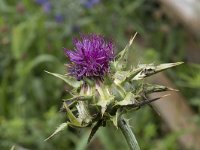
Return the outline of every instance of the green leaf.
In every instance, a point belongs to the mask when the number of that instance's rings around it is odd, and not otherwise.
[[[143,79],[147,77],[155,74],[162,71],[167,69],[170,68],[174,67],[178,65],[183,64],[183,62],[177,62],[175,63],[168,63],[157,65],[157,66],[153,64],[145,64],[139,65],[138,69],[139,68],[143,68],[142,69],[134,78],[131,79],[134,80],[138,80]]]
[[[119,84],[120,84],[125,81],[128,76],[130,75],[130,71],[117,71],[114,75],[114,83],[118,85]]]
[[[49,140],[51,138],[58,133],[65,129],[68,125],[68,123],[62,123],[49,137],[44,140],[45,141]]]
[[[138,101],[132,104],[124,106],[125,107],[133,109],[134,108],[139,108],[145,105],[150,104],[150,103],[165,97],[169,96],[171,94],[166,94],[166,95],[152,99],[145,99],[141,101]]]
[[[117,110],[115,116],[114,115],[111,119],[115,127],[118,129],[118,119],[121,114],[122,114],[122,110],[120,108],[118,109]]]
[[[134,36],[131,38],[129,42],[124,49],[124,50],[121,51],[116,57],[116,62],[114,62],[114,65],[117,70],[124,70],[127,66],[128,53],[131,46],[133,42],[133,41],[135,38],[137,34],[137,31]]]
[[[136,101],[135,97],[137,97],[132,93],[130,92],[129,91],[123,100],[116,103],[116,105],[124,106],[129,105],[133,105]]]
[[[102,119],[98,121],[94,126],[91,131],[88,139],[88,144],[90,142],[92,138],[95,134],[99,128],[101,125],[102,127],[102,124],[103,120]]]
[[[171,91],[178,91],[178,90],[171,88],[161,85],[151,84],[144,84],[143,87],[144,85],[143,89],[144,87],[144,93],[147,94],[153,93],[156,92]]]
[[[118,85],[121,84],[123,84],[125,82],[129,81],[139,73],[142,69],[143,68],[137,68],[135,69],[131,70],[133,71],[117,71],[114,75],[114,83]]]
[[[67,83],[68,85],[74,88],[78,88],[84,83],[82,81],[78,81],[74,78],[66,75],[56,74],[58,73],[53,73],[46,71],[45,72],[54,76],[61,79]]]
[[[82,126],[82,124],[89,125],[90,124],[92,120],[92,116],[90,114],[88,106],[88,103],[81,101],[77,104],[77,106],[76,107],[78,111],[78,117],[79,121],[81,124]]]
[[[63,99],[63,105],[60,110],[61,112],[65,111],[65,107],[64,104],[65,102],[68,106],[68,108],[72,108],[80,101],[85,101],[92,100],[93,96],[77,96],[67,99]]]
[[[103,113],[104,114],[106,110],[108,105],[112,102],[113,102],[114,98],[114,96],[110,93],[109,88],[110,87],[103,85],[105,84],[100,84],[102,85],[96,85],[96,91],[97,89],[99,96],[100,94],[99,99],[96,105],[101,106],[101,111],[103,117]]]
[[[112,101],[99,100],[97,104],[95,104],[101,107],[101,115],[103,116],[107,108],[107,107],[111,102]]]
[[[81,126],[81,124],[78,120],[74,115],[65,102],[63,103],[66,110],[67,111],[67,115],[71,123],[75,125],[76,126]]]

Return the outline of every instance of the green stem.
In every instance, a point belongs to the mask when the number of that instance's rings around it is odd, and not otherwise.
[[[121,115],[118,120],[118,124],[121,131],[125,137],[130,149],[131,150],[140,150],[140,148],[134,134],[133,134],[132,130],[129,125],[128,123],[122,115]]]

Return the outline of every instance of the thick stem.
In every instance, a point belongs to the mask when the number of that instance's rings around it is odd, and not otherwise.
[[[125,137],[130,149],[131,150],[140,150],[140,148],[134,134],[133,134],[132,130],[129,125],[127,121],[126,121],[122,115],[118,118],[118,125],[121,131]]]

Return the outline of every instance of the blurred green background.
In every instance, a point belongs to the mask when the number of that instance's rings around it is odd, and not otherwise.
[[[64,64],[68,62],[62,47],[73,49],[72,38],[80,33],[98,33],[106,36],[112,38],[115,44],[116,53],[123,49],[128,42],[130,37],[136,32],[138,32],[130,59],[130,63],[136,65],[139,63],[156,63],[182,61],[186,62],[185,65],[172,69],[166,72],[169,77],[187,100],[188,104],[196,114],[193,120],[199,127],[200,123],[200,66],[199,37],[192,33],[181,23],[169,18],[162,10],[161,4],[156,0],[78,0],[0,0],[0,150],[6,150],[15,145],[15,150],[83,150],[87,149],[96,150],[124,150],[128,149],[126,142],[120,132],[111,126],[100,129],[93,140],[89,145],[86,144],[89,133],[89,129],[85,130],[76,130],[69,128],[45,143],[44,139],[50,135],[61,122],[65,121],[65,115],[59,112],[62,100],[67,94],[68,87],[61,81],[45,73],[44,70],[64,74],[66,71]],[[168,128],[156,112],[148,106],[146,106],[140,110],[130,114],[132,125],[142,150],[172,150],[185,149],[176,141],[180,135],[175,132],[170,132]],[[198,52],[194,54],[189,50],[198,49]]]

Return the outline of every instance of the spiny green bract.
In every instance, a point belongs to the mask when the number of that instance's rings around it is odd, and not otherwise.
[[[132,110],[140,107],[151,102],[163,97],[159,97],[154,99],[147,99],[148,95],[155,92],[159,92],[163,91],[174,90],[174,89],[159,85],[145,84],[142,79],[155,74],[166,69],[182,64],[182,62],[161,64],[160,65],[150,64],[142,64],[134,68],[128,69],[127,66],[127,58],[128,52],[135,36],[129,41],[129,42],[125,49],[120,52],[110,64],[111,71],[105,76],[103,80],[96,80],[87,78],[83,81],[79,81],[75,78],[71,76],[47,72],[63,80],[70,86],[74,89],[71,92],[73,96],[69,99],[63,101],[63,105],[62,110],[66,113],[68,121],[66,123],[62,123],[51,136],[46,139],[50,138],[68,126],[74,127],[75,128],[92,127],[92,129],[88,141],[89,142],[100,126],[106,126],[107,121],[111,121],[116,128],[118,128],[118,119],[120,115],[125,114],[128,110]]]

